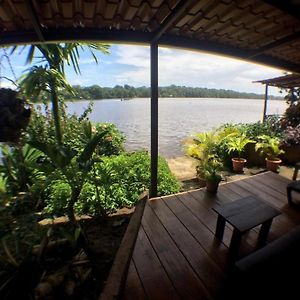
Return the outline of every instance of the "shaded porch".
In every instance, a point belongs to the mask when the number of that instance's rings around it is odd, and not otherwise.
[[[166,197],[152,199],[146,205],[133,254],[130,264],[122,299],[217,299],[230,269],[228,248],[232,234],[232,227],[227,225],[222,243],[216,240],[214,235],[217,221],[217,214],[213,211],[212,207],[250,195],[256,196],[280,210],[282,214],[274,218],[268,238],[269,242],[279,238],[300,223],[300,211],[288,206],[286,195],[286,185],[291,181],[274,173],[267,172],[242,180],[235,181],[221,185],[217,195],[210,195],[203,189],[183,193]],[[254,228],[242,240],[239,254],[240,258],[255,251],[258,237],[259,228]]]

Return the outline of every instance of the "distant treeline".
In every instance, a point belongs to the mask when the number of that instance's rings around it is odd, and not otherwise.
[[[73,86],[73,87],[77,93],[76,97],[69,95],[64,95],[65,98],[70,99],[103,99],[126,98],[145,98],[150,97],[150,88],[145,86],[139,87],[135,87],[127,85],[122,86],[117,84],[114,88],[106,87],[101,87],[97,85],[94,85],[86,87],[77,85]],[[164,87],[159,87],[159,97],[172,97],[177,98],[181,97],[210,98],[247,98],[260,99],[265,96],[261,94],[239,92],[231,90],[218,89],[198,88],[182,86],[171,85]],[[269,96],[269,99],[284,99],[281,97]]]

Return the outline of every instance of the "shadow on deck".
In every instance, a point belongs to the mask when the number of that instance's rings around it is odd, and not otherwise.
[[[222,288],[230,268],[228,248],[232,234],[232,227],[227,223],[222,243],[214,237],[217,219],[217,215],[211,208],[227,202],[234,201],[242,197],[254,195],[280,210],[282,214],[274,218],[268,238],[268,242],[274,240],[286,233],[300,223],[300,212],[288,206],[286,196],[286,185],[291,181],[274,173],[267,172],[246,179],[228,183],[220,186],[218,195],[210,195],[203,189],[183,193],[166,197],[151,199],[146,205],[126,280],[125,286],[121,299],[216,299]],[[239,253],[240,258],[256,250],[259,228],[255,228],[243,237]]]

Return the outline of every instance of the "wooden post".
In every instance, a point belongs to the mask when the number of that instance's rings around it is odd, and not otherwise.
[[[157,197],[157,188],[158,166],[158,45],[156,41],[152,41],[150,45],[151,74],[151,180],[150,193],[150,197]]]
[[[263,117],[263,122],[265,122],[266,118],[267,109],[268,93],[268,82],[265,87],[265,97],[264,102]]]

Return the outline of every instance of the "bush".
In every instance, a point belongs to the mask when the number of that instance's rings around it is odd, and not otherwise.
[[[263,135],[267,135],[280,138],[282,137],[282,133],[283,131],[281,127],[280,119],[277,117],[273,116],[268,118],[265,122],[260,122],[260,121],[255,123],[239,124],[237,125],[240,131],[245,133],[248,138],[257,141],[257,137]]]
[[[282,144],[286,146],[291,146],[300,145],[300,124],[294,128],[289,126],[288,126],[286,130],[284,131],[283,136]]]
[[[91,109],[91,106],[85,110],[81,116],[77,116],[76,114],[68,115],[62,110],[62,128],[64,140],[64,144],[79,152],[84,148],[91,132],[86,131],[87,126],[86,125],[88,121],[88,115]],[[45,113],[42,113],[42,109],[39,105],[33,112],[27,131],[29,140],[41,142],[49,144],[55,144],[55,132],[53,118],[49,110],[45,107]],[[105,130],[107,133],[100,142],[95,152],[98,154],[107,156],[119,154],[125,150],[123,144],[125,140],[125,136],[120,132],[114,124],[108,123],[97,123],[92,126],[93,133],[100,133]]]
[[[84,184],[78,201],[75,205],[75,210],[77,214],[88,214],[95,215],[112,212],[119,208],[133,206],[142,192],[150,187],[150,157],[148,153],[144,151],[138,151],[138,152],[103,158],[103,162],[96,163],[89,175],[88,181]],[[68,199],[70,196],[70,189],[66,181],[63,179],[54,181],[49,187],[46,192],[46,211],[55,214],[60,214],[64,213]],[[165,159],[159,157],[158,168],[158,194],[161,196],[179,192],[180,186],[174,175],[171,172]]]
[[[285,127],[289,126],[296,127],[299,123],[300,125],[300,102],[296,103],[298,104],[291,104],[286,110],[282,119],[282,126]]]

